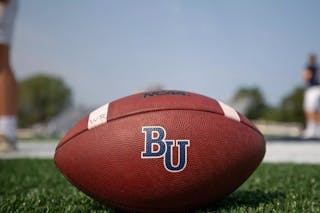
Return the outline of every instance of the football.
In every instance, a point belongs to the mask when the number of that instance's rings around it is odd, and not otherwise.
[[[176,212],[190,210],[208,205],[222,199],[237,189],[254,171],[263,159],[265,152],[265,141],[263,136],[255,126],[245,117],[229,106],[217,100],[201,95],[189,92],[172,90],[162,90],[135,94],[104,105],[95,110],[78,122],[62,139],[56,148],[54,159],[56,165],[66,179],[81,191],[104,204],[124,211],[149,212]]]

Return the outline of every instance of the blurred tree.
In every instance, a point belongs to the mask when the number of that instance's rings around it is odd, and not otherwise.
[[[26,127],[36,123],[42,122],[46,122],[50,119],[55,116],[62,111],[71,104],[71,99],[72,95],[71,90],[64,82],[61,78],[47,75],[40,74],[31,77],[24,80],[19,83],[19,127]]]
[[[303,101],[304,92],[304,88],[300,87],[296,87],[293,91],[282,99],[279,109],[280,113],[280,121],[297,122],[304,123]]]
[[[268,107],[262,94],[262,93],[258,87],[253,87],[249,88],[241,87],[236,93],[233,97],[231,101],[233,106],[239,111],[244,114],[250,119],[256,119],[260,118]]]
[[[250,119],[260,119],[273,121],[294,122],[304,123],[303,100],[304,92],[304,88],[300,87],[293,88],[295,89],[287,95],[281,100],[280,105],[273,107],[267,105],[260,89],[256,87],[251,88],[240,88],[232,98],[232,105],[240,112],[246,115]]]
[[[264,111],[261,117],[260,118],[261,120],[272,121],[282,121],[282,117],[281,112],[278,106],[274,107],[268,106]]]

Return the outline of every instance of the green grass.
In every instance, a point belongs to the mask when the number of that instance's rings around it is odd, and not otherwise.
[[[194,212],[298,212],[320,212],[320,165],[271,164],[262,164],[250,179],[234,193],[229,196],[225,199],[209,207],[197,210]],[[115,212],[111,209],[107,208],[78,191],[77,189],[68,183],[56,169],[52,160],[0,160],[0,212]]]

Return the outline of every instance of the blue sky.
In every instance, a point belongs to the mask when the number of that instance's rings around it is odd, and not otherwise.
[[[180,89],[204,94],[227,102],[240,86],[259,86],[263,91],[268,102],[275,104],[296,86],[302,84],[301,71],[305,64],[307,56],[311,51],[320,55],[320,1],[271,0],[267,1],[231,1],[227,0],[213,1],[176,1],[172,0],[156,1],[152,0],[122,1],[76,0],[70,1],[29,0],[20,2],[13,42],[12,61],[17,77],[21,79],[40,72],[61,76],[73,90],[75,103],[91,106],[97,106],[132,93],[132,92],[158,82],[169,89]]]

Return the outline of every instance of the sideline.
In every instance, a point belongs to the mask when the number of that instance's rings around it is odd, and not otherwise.
[[[309,141],[293,140],[289,141],[283,140],[273,140],[267,142],[267,149],[265,157],[263,162],[280,163],[297,163],[320,164],[320,141]],[[22,142],[18,143],[18,150],[13,152],[4,154],[0,154],[0,159],[13,159],[26,158],[49,159],[53,159],[55,149],[58,141],[32,141],[28,142]]]
[[[53,159],[54,154],[56,146],[58,142],[59,141],[26,141],[28,142],[22,141],[24,142],[18,142],[18,150],[16,151],[11,152],[7,153],[1,153],[0,155],[0,159],[16,159],[26,158],[47,159]]]
[[[267,142],[267,149],[265,157],[263,162],[280,163],[301,163],[316,164],[320,164],[320,141],[303,141],[299,140],[295,141],[282,141],[280,140],[278,141]]]

